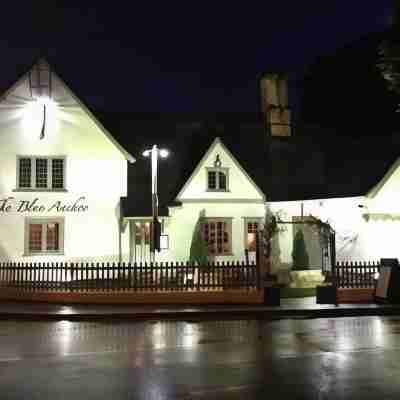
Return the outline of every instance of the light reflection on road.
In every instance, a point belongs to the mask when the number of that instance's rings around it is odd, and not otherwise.
[[[239,350],[247,347],[247,354],[250,348],[257,349],[253,354],[254,358],[261,354],[276,357],[295,356],[325,352],[352,351],[363,349],[389,348],[395,344],[399,331],[396,318],[366,317],[356,318],[268,321],[188,321],[177,322],[167,321],[130,323],[124,322],[73,322],[65,320],[57,322],[0,322],[0,358],[19,358],[40,357],[42,353],[48,356],[62,356],[85,353],[154,351],[172,349],[195,352],[199,347],[222,353],[226,349],[231,361],[239,354],[246,355]]]
[[[400,367],[400,317],[365,317],[329,319],[268,321],[264,320],[212,321],[82,322],[73,321],[45,322],[0,321],[0,393],[7,393],[7,399],[30,399],[55,398],[60,391],[74,400],[86,399],[84,387],[96,398],[117,400],[125,398],[152,399],[192,399],[265,398],[269,394],[294,394],[286,398],[352,398],[375,399],[379,393],[386,393],[381,398],[399,398],[400,389],[396,372]]]

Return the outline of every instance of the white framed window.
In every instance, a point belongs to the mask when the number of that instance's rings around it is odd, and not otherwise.
[[[244,247],[250,252],[255,252],[256,250],[256,238],[257,232],[261,229],[261,225],[262,219],[260,218],[245,218],[244,221]]]
[[[66,185],[66,160],[64,156],[51,157],[33,156],[17,156],[17,190],[40,191],[65,191]]]
[[[25,218],[25,236],[24,255],[32,255],[49,254],[60,255],[64,254],[64,218]]]
[[[217,168],[207,168],[207,190],[210,191],[228,191],[228,177],[229,177],[227,168],[221,168],[215,167]]]
[[[232,218],[206,218],[202,224],[202,232],[204,241],[207,243],[209,255],[211,256],[232,255]]]

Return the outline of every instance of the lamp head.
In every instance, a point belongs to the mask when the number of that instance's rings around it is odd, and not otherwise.
[[[149,157],[151,153],[151,150],[146,150],[141,154],[145,157]]]
[[[167,158],[169,155],[169,151],[166,149],[160,149],[159,152],[160,157],[163,158]]]

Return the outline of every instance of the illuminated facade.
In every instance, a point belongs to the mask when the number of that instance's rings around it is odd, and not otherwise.
[[[151,185],[150,161],[140,155],[155,144],[170,149],[170,157],[159,162],[158,182],[159,214],[162,225],[162,251],[156,254],[156,261],[188,261],[198,223],[211,258],[217,261],[245,260],[247,249],[250,260],[255,258],[255,234],[262,224],[267,204],[289,221],[312,215],[330,223],[336,231],[337,260],[375,260],[381,257],[400,257],[397,235],[400,224],[400,211],[397,194],[400,190],[400,165],[396,163],[380,183],[366,194],[339,198],[314,192],[304,195],[306,186],[321,187],[317,172],[322,169],[318,154],[307,145],[302,149],[292,133],[285,81],[272,74],[262,81],[264,122],[271,125],[267,131],[276,142],[269,141],[264,126],[241,128],[232,124],[221,129],[217,123],[212,126],[191,121],[183,128],[175,122],[156,124],[152,121],[141,124],[134,114],[128,116],[129,121],[107,124],[91,112],[44,61],[40,61],[0,97],[0,259],[31,262],[82,261],[150,261]],[[280,233],[275,253],[274,269],[291,268],[294,228],[288,225],[285,232]],[[313,264],[318,264],[319,250],[308,248]],[[301,188],[300,195],[290,193],[297,184]],[[275,159],[268,153],[276,146]]]
[[[85,259],[114,260],[119,254],[120,243],[119,222],[119,209],[120,197],[127,194],[127,163],[135,161],[112,137],[58,76],[52,72],[46,62],[40,61],[2,96],[0,103],[0,258],[21,261],[41,262]]]

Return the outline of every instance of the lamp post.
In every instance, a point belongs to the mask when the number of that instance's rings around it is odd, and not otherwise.
[[[145,150],[142,155],[146,157],[151,157],[151,183],[152,191],[151,189],[152,197],[152,218],[151,241],[151,251],[153,254],[153,261],[155,258],[155,253],[156,235],[156,231],[155,227],[158,222],[158,198],[157,189],[158,167],[158,157],[167,158],[169,154],[169,151],[165,149],[158,149],[157,145],[153,145],[151,149]]]

